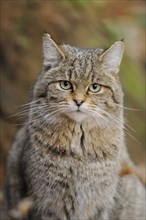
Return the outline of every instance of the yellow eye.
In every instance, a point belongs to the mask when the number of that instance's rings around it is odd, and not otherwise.
[[[60,87],[65,90],[70,90],[72,88],[72,84],[70,82],[66,81],[62,81],[64,80],[60,81]]]
[[[96,93],[100,91],[101,87],[102,86],[96,83],[94,83],[89,86],[89,91],[93,92],[91,93]]]

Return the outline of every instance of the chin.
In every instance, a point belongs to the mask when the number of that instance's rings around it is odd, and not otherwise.
[[[77,112],[72,112],[68,113],[68,117],[69,117],[73,120],[80,123],[81,122],[88,118],[89,117],[85,114],[81,112],[75,111]]]

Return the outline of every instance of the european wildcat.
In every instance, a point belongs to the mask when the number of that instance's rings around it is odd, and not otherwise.
[[[18,202],[26,196],[31,195],[34,201],[34,206],[28,218],[32,220],[48,220],[52,219],[69,220],[136,220],[145,219],[145,188],[134,174],[120,176],[119,174],[123,164],[127,162],[134,166],[129,157],[126,148],[124,139],[123,98],[123,93],[120,84],[118,74],[121,61],[124,49],[124,43],[121,41],[115,42],[108,50],[100,49],[80,49],[66,45],[58,46],[46,32],[43,39],[44,64],[40,75],[34,87],[33,96],[33,100],[30,107],[28,122],[18,133],[9,154],[6,184],[6,198],[9,209],[15,208]]]

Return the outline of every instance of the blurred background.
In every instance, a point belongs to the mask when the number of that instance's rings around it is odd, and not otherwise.
[[[125,110],[125,115],[126,121],[135,131],[135,132],[130,129],[126,135],[126,140],[130,154],[135,163],[139,165],[144,165],[145,157],[145,115],[144,111],[145,107],[145,68],[146,64],[145,41],[145,1],[141,0],[136,1],[132,0],[123,1],[119,0],[114,1],[108,0],[44,0],[0,0],[1,8],[1,30],[0,35],[1,53],[0,57],[1,67],[1,104],[0,111],[1,133],[0,137],[1,145],[0,184],[2,183],[5,172],[5,167],[7,155],[10,146],[17,130],[24,121],[24,119],[17,116],[9,117],[18,111],[18,106],[29,102],[31,98],[31,88],[37,77],[41,68],[42,62],[42,36],[45,29],[58,44],[64,43],[80,47],[101,47],[105,48],[116,41],[125,38],[125,42],[126,48],[120,74],[121,81],[125,92],[125,106],[136,110]]]

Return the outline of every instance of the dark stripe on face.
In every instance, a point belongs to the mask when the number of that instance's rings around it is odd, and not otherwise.
[[[51,65],[46,65],[48,66],[44,66],[44,70],[47,71],[51,69]]]
[[[115,97],[114,91],[113,91],[111,87],[107,87],[111,90],[112,94],[112,98],[113,100],[116,104],[120,104],[120,100],[119,102]]]
[[[46,98],[47,96],[47,90],[42,93],[38,95],[38,98]]]

